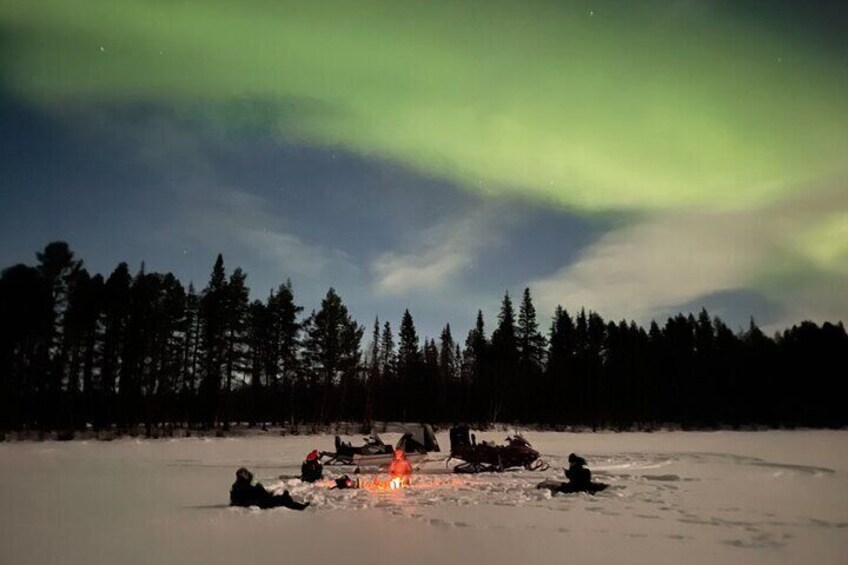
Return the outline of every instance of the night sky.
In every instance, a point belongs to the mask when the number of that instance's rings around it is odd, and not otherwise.
[[[361,323],[370,324],[376,314],[396,327],[404,308],[410,309],[421,334],[433,337],[449,321],[461,339],[481,307],[491,328],[504,290],[517,297],[529,285],[544,328],[557,303],[571,310],[586,306],[608,318],[644,321],[706,307],[738,329],[752,317],[769,329],[801,321],[848,320],[848,13],[842,2],[665,0],[552,2],[328,2],[185,0],[11,0],[0,7],[0,267],[35,262],[35,253],[51,240],[67,240],[89,269],[107,275],[119,261],[177,275],[186,284],[205,287],[216,254],[222,251],[228,272],[241,265],[256,299],[290,277],[297,301],[311,311],[333,285]]]

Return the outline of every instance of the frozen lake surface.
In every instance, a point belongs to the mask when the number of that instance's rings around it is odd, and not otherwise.
[[[3,564],[73,564],[298,563],[395,564],[470,563],[525,565],[529,563],[641,563],[840,564],[848,563],[848,431],[721,432],[585,433],[526,432],[525,436],[552,466],[544,474],[524,471],[499,474],[459,475],[450,473],[443,460],[427,462],[404,491],[330,490],[330,478],[341,475],[345,469],[327,468],[328,480],[311,486],[293,478],[308,450],[331,450],[333,436],[257,437],[234,439],[119,440],[111,442],[0,443],[0,553]],[[295,498],[313,502],[305,512],[228,508],[228,492],[237,467],[246,466],[271,490],[289,489]],[[552,495],[534,486],[545,478],[560,478],[570,451],[585,456],[596,479],[612,485],[600,494]],[[478,440],[504,441],[506,432],[478,433]],[[449,448],[448,434],[438,434],[443,451]]]

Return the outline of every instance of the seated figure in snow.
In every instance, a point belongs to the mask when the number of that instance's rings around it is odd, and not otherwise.
[[[585,459],[573,453],[568,456],[569,468],[565,470],[565,476],[569,479],[569,483],[576,489],[583,489],[591,486],[591,471],[586,467],[587,463]]]
[[[413,470],[409,460],[406,459],[405,454],[403,450],[398,449],[394,451],[394,458],[389,467],[389,474],[394,479],[399,478],[403,485],[408,485]]]
[[[252,506],[257,506],[264,509],[278,507],[284,507],[296,510],[302,510],[309,506],[309,502],[301,503],[294,501],[287,490],[281,495],[276,495],[269,492],[260,484],[253,484],[253,475],[248,469],[241,467],[236,473],[236,480],[230,490],[230,502],[231,506],[247,507]]]
[[[313,450],[307,455],[306,460],[302,463],[301,472],[301,479],[305,482],[313,483],[323,478],[323,466],[319,459],[319,454],[317,450]]]
[[[551,480],[545,480],[537,485],[537,489],[547,488],[554,494],[559,492],[564,493],[586,492],[590,494],[594,494],[607,488],[608,484],[592,482],[591,476],[591,472],[586,466],[587,463],[585,459],[573,453],[568,456],[569,468],[564,471],[568,482],[563,482]]]
[[[361,487],[360,481],[358,477],[353,479],[346,474],[341,477],[335,479],[335,485],[329,488],[334,489],[357,489]]]

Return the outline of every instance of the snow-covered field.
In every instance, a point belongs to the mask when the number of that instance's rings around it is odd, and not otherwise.
[[[332,436],[264,437],[237,439],[120,440],[111,442],[0,443],[0,561],[5,565],[29,564],[230,563],[324,563],[365,564],[474,563],[524,565],[530,563],[659,563],[712,564],[848,564],[848,431],[773,431],[769,432],[524,433],[552,466],[546,473],[517,472],[468,476],[449,473],[443,461],[428,462],[414,477],[412,487],[402,491],[329,490],[329,480],[315,486],[280,477],[299,473],[299,463],[310,449],[331,449]],[[268,488],[289,489],[295,498],[313,502],[305,512],[228,508],[228,490],[238,466],[248,466]],[[560,477],[569,451],[585,456],[596,478],[612,486],[596,496],[584,494],[552,496],[534,486],[543,479]],[[504,441],[505,432],[478,433],[478,440]],[[443,450],[450,446],[446,434],[438,435]],[[338,476],[342,469],[329,469],[329,476]]]

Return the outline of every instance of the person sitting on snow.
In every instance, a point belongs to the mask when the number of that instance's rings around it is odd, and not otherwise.
[[[405,457],[405,452],[399,448],[394,451],[394,458],[389,467],[389,473],[392,478],[399,478],[403,485],[408,485],[410,477],[412,473],[412,467],[409,461]]]
[[[323,478],[323,466],[319,459],[319,454],[317,450],[313,450],[307,455],[306,460],[302,463],[301,472],[301,480],[305,482],[313,483]]]
[[[585,459],[573,453],[568,456],[569,468],[565,470],[566,477],[574,488],[579,489],[588,488],[591,484],[591,471],[586,467],[587,463]]]
[[[586,466],[587,463],[585,459],[573,453],[568,456],[569,468],[565,470],[565,474],[568,479],[568,482],[555,481],[550,479],[543,481],[537,485],[537,489],[547,489],[554,493],[567,493],[586,492],[593,495],[598,492],[605,490],[609,485],[602,483],[592,482],[591,476],[591,472]]]
[[[236,471],[236,480],[230,490],[230,505],[244,507],[257,506],[264,509],[283,506],[295,510],[302,510],[309,506],[310,502],[300,503],[294,501],[287,490],[281,495],[276,495],[269,492],[260,484],[253,484],[253,474],[243,467]]]
[[[329,488],[334,489],[357,489],[361,487],[359,478],[352,479],[346,474],[341,477],[336,479],[335,480],[335,485]]]

